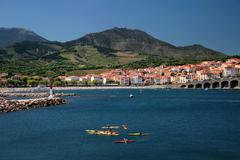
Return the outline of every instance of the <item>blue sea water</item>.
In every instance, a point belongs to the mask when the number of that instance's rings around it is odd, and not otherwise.
[[[0,160],[132,160],[136,159],[141,160],[240,160],[240,90],[183,90],[149,89],[139,90],[86,90],[74,91],[82,95],[79,97],[71,97],[67,98],[69,104],[58,106],[21,111],[17,112],[0,114]],[[115,125],[128,124],[130,132],[140,131],[149,133],[148,136],[130,138],[136,140],[136,143],[126,144],[114,144],[115,140],[127,137],[127,132],[122,130],[120,136],[110,137],[89,135],[84,132],[85,129],[97,129],[106,124],[111,124]],[[129,98],[129,94],[133,94],[135,98]]]

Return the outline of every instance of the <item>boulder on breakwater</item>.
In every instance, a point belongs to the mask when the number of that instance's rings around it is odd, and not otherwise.
[[[0,112],[12,112],[22,110],[26,110],[34,108],[46,107],[52,105],[56,105],[65,104],[66,102],[65,100],[59,97],[49,98],[48,97],[44,98],[29,99],[21,100],[14,100],[0,99]]]
[[[48,97],[49,95],[49,93],[45,92],[38,92],[30,93],[26,92],[28,93],[14,92],[7,92],[1,93],[0,91],[0,98],[3,97],[3,98],[6,97],[22,97],[37,98],[41,98]],[[72,93],[55,93],[54,96],[56,97],[60,97],[75,96],[79,96],[78,94]]]

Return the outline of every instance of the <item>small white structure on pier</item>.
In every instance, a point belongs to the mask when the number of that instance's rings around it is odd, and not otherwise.
[[[50,94],[48,98],[53,98],[54,97],[53,94],[53,88],[54,87],[50,86]]]

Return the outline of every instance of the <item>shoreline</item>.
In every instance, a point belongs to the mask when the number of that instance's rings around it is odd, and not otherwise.
[[[196,90],[202,89],[206,89],[204,88],[180,88],[176,86],[163,85],[159,86],[156,85],[152,86],[91,86],[85,87],[87,86],[81,87],[78,86],[74,87],[54,87],[53,90],[58,91],[75,90],[103,90],[108,89],[112,90],[123,89],[188,89],[193,90],[198,89]],[[42,88],[32,87],[28,87],[26,88],[0,88],[0,93],[7,93],[24,92],[30,92],[34,94],[34,93],[41,92],[48,92],[49,90],[49,88],[48,87]],[[240,88],[207,88],[210,90],[227,90],[231,89],[232,90],[236,90],[240,89]]]
[[[68,90],[87,90],[104,89],[169,89],[169,88],[173,89],[177,89],[177,87],[172,87],[164,85],[165,86],[161,85],[163,86],[83,86],[85,87],[80,86],[64,87],[53,87],[53,90],[57,91]],[[40,92],[47,92],[49,91],[49,87],[40,88],[36,87],[27,87],[25,88],[0,88],[0,93],[4,93],[21,92],[29,92],[33,93]]]
[[[94,90],[109,89],[114,89],[112,90],[117,89],[169,89],[169,88],[173,89],[177,89],[177,88],[166,86],[91,86],[87,87],[54,87],[54,90]]]

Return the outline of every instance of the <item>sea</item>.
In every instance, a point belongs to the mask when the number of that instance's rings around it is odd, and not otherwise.
[[[0,114],[0,160],[240,160],[240,90],[233,90],[171,89],[111,89],[103,90],[100,89],[96,90],[63,91],[67,93],[76,93],[80,95],[76,97],[67,97],[67,104],[42,108]],[[85,132],[86,129],[97,129],[101,130],[101,126],[116,125],[121,127],[115,131],[121,132],[119,136],[108,136],[90,135]],[[132,140],[136,140],[134,143],[120,144],[114,142],[124,138]],[[127,134],[131,132],[141,132],[148,134],[145,136],[131,137]],[[129,129],[125,130],[120,126],[124,124],[128,125]],[[133,98],[128,97],[132,94]]]

